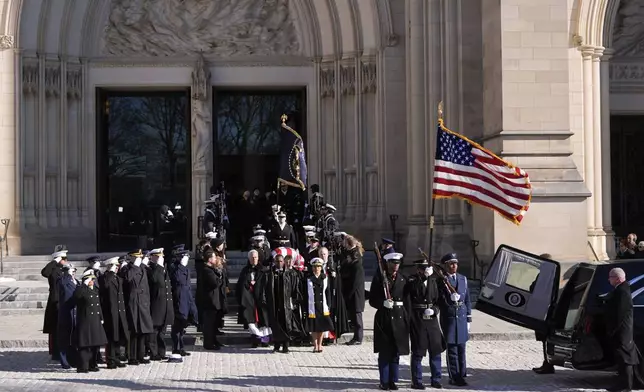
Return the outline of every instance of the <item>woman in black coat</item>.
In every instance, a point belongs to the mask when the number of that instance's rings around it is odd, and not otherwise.
[[[205,266],[204,253],[210,248],[211,250],[210,239],[206,238],[201,240],[197,245],[195,251],[195,262],[196,282],[195,303],[197,308],[199,324],[197,328],[198,331],[202,331],[203,315],[204,304],[206,301],[205,293],[203,287],[203,271]]]
[[[69,264],[65,264],[62,269],[63,273],[57,282],[58,286],[58,303],[57,344],[60,351],[60,361],[62,369],[69,369],[77,364],[73,340],[73,332],[75,328],[76,320],[76,305],[74,299],[74,294],[78,283],[75,278],[76,269]]]
[[[323,260],[319,258],[314,258],[311,262],[312,271],[306,279],[306,284],[305,299],[304,303],[307,322],[307,330],[311,333],[314,344],[314,353],[322,353],[324,331],[325,332],[333,330],[333,324],[330,315],[331,298],[330,293],[329,281],[326,276],[322,271],[323,264]]]
[[[223,260],[215,254],[212,250],[208,250],[203,257],[207,262],[203,271],[203,285],[205,297],[204,310],[204,318],[202,326],[203,330],[204,349],[209,350],[219,350],[223,345],[217,340],[217,331],[224,313],[226,305],[226,294],[225,275],[223,271]]]
[[[346,236],[344,243],[344,257],[341,263],[339,273],[342,280],[341,288],[346,307],[347,316],[352,324],[354,335],[351,341],[347,343],[348,345],[359,344],[363,341],[363,315],[365,304],[365,276],[363,262],[363,258],[364,250],[361,243],[354,236]]]
[[[79,351],[79,365],[76,371],[80,373],[94,372],[99,370],[96,362],[97,352],[100,348],[108,342],[103,326],[103,319],[98,289],[93,286],[96,279],[91,268],[83,274],[82,280],[82,284],[79,284],[74,294],[74,298],[77,308],[77,320],[75,334],[76,345]]]

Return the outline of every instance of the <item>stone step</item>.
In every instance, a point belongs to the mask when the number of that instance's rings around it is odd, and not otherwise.
[[[4,301],[0,302],[0,309],[45,309],[47,304],[47,300],[43,301]]]
[[[16,316],[37,315],[44,315],[45,309],[43,308],[16,308],[14,309],[0,309],[0,317],[11,316]]]
[[[41,293],[18,293],[0,294],[0,302],[26,301],[47,301],[48,297],[48,293],[45,292]]]

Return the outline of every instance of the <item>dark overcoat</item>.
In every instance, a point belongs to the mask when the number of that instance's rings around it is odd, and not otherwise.
[[[286,271],[274,270],[261,274],[257,287],[266,302],[259,307],[263,308],[268,316],[268,322],[272,332],[273,339],[278,342],[289,340],[290,338],[302,333],[303,329],[299,318],[295,316],[296,305],[302,301],[302,294],[298,286],[300,284],[296,273],[286,273]]]
[[[41,275],[46,278],[47,278],[49,286],[49,293],[45,312],[43,328],[43,333],[48,334],[56,332],[58,321],[58,303],[59,299],[58,296],[59,292],[57,283],[60,276],[64,273],[60,264],[53,260],[41,270]]]
[[[102,346],[107,344],[108,341],[102,324],[103,320],[98,289],[92,289],[83,284],[79,284],[74,294],[74,298],[77,308],[77,322],[75,332],[76,344],[78,348]]]
[[[606,327],[607,335],[615,351],[617,362],[632,365],[638,365],[639,361],[635,344],[633,338],[633,305],[630,286],[628,282],[623,282],[614,289],[609,295],[606,301],[605,306]]]
[[[176,263],[171,271],[171,279],[174,310],[174,317],[185,323],[192,323],[196,324],[199,322],[197,314],[197,310],[191,289],[191,279],[189,267]]]
[[[440,304],[440,322],[447,344],[462,344],[467,342],[469,338],[468,327],[468,322],[471,322],[471,306],[468,283],[466,277],[457,273],[454,278],[450,277],[445,277],[456,290],[460,297],[458,302],[451,301],[451,294],[442,280],[437,282],[442,293]]]
[[[441,353],[447,348],[441,330],[439,322],[439,303],[441,295],[434,277],[427,278],[417,274],[409,277],[405,288],[405,305],[410,316],[410,329],[411,353],[424,356],[428,351],[432,357]],[[434,314],[428,318],[423,314],[427,308],[434,310]]]
[[[381,274],[374,276],[371,285],[369,299],[369,303],[373,308],[377,309],[374,320],[374,352],[390,358],[396,355],[407,355],[410,353],[409,346],[409,332],[408,315],[404,306],[400,306],[404,299],[404,292],[406,280],[401,273],[397,273],[395,279],[388,278],[391,296],[395,304],[392,310],[385,308],[383,303],[386,298]]]
[[[156,264],[152,264],[148,270],[148,280],[150,291],[151,314],[154,327],[171,325],[174,321],[174,310],[171,281],[167,269]]]
[[[258,310],[256,298],[256,287],[262,273],[262,265],[259,263],[253,267],[249,262],[241,271],[236,285],[235,294],[239,306],[238,311],[238,324],[246,325],[249,324],[257,323],[256,311]],[[267,327],[269,324],[263,325],[259,324],[258,327]]]
[[[128,324],[131,331],[140,334],[147,334],[154,332],[150,308],[150,292],[148,283],[147,274],[142,265],[138,267],[132,264],[127,267],[126,275],[125,295],[127,302],[127,306]]]
[[[341,260],[340,269],[340,276],[342,280],[342,289],[347,313],[350,318],[352,314],[364,312],[365,302],[365,275],[363,263],[363,258],[357,247],[350,250],[345,251]]]
[[[58,314],[57,333],[58,345],[61,350],[67,350],[73,343],[72,335],[76,324],[76,306],[74,298],[74,293],[78,284],[72,276],[68,274],[62,274],[60,279],[58,281]]]
[[[99,293],[101,301],[101,307],[103,311],[104,327],[108,341],[117,342],[128,340],[129,336],[129,326],[127,318],[126,303],[124,293],[124,280],[114,272],[106,271],[99,279]]]
[[[226,294],[225,277],[222,269],[217,269],[205,264],[203,271],[203,286],[205,298],[203,304],[205,309],[221,311],[223,312],[226,307]]]

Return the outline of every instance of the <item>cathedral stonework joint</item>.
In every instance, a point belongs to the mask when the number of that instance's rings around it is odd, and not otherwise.
[[[335,93],[335,70],[332,68],[320,68],[320,96],[323,98],[330,97],[334,97]]]

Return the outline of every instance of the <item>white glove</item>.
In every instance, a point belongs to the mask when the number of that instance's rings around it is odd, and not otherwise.
[[[67,271],[68,274],[72,276],[74,275],[74,270],[71,268],[70,267]]]
[[[141,263],[147,266],[149,263],[149,257],[144,257],[141,262],[143,262]]]
[[[99,270],[101,265],[102,264],[98,261],[93,264],[92,269],[97,270]]]
[[[83,279],[83,284],[87,286],[89,286],[89,283],[92,281],[90,280],[92,279],[88,278],[84,280]]]
[[[109,270],[110,271],[116,273],[118,268],[118,266],[116,265],[112,265]]]
[[[332,270],[331,275],[334,279],[336,277],[336,273],[337,272],[333,271]]]
[[[429,267],[427,267],[424,272],[424,275],[427,277],[431,276],[433,273],[433,267],[431,266]]]
[[[134,264],[136,267],[140,267],[142,261],[141,258],[137,257],[134,262]]]
[[[123,261],[120,267],[123,268],[128,264],[127,261]]]
[[[467,328],[469,334],[471,327],[471,323],[467,323]]]
[[[393,300],[389,299],[387,299],[383,301],[383,306],[388,309],[392,309],[394,304]]]
[[[452,293],[450,297],[453,302],[458,302],[460,299],[461,298],[459,294],[457,293]]]
[[[426,310],[425,308],[424,314],[428,316],[433,316],[435,313],[433,309],[431,308],[427,308]]]
[[[104,320],[101,320],[101,324],[104,324]]]
[[[57,263],[60,263],[62,259],[61,257],[57,257],[53,260]]]
[[[164,258],[163,256],[159,256],[157,259],[157,262],[156,262],[158,266],[164,267]]]

